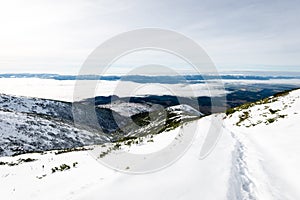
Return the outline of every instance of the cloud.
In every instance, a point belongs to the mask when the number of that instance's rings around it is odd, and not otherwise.
[[[263,1],[237,1],[229,0],[221,1],[195,0],[183,1],[175,0],[157,1],[131,0],[119,1],[89,0],[61,1],[14,0],[10,1],[1,1],[0,10],[0,22],[1,26],[0,39],[0,71],[19,72],[47,72],[76,73],[90,52],[104,41],[119,33],[137,28],[150,27],[156,27],[169,29],[180,32],[194,39],[205,49],[220,69],[241,68],[246,67],[250,70],[253,65],[270,66],[281,66],[282,70],[286,66],[293,66],[298,67],[300,63],[300,37],[300,24],[299,20],[300,6],[296,1],[289,0],[285,1],[273,1],[269,0]]]

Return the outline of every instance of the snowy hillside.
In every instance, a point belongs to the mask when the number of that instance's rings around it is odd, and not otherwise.
[[[102,132],[102,131],[109,132],[115,131],[118,127],[114,122],[114,117],[118,118],[126,124],[126,120],[115,112],[113,117],[111,110],[105,109],[96,109],[99,125],[103,128],[100,130],[85,128],[92,124],[84,118],[81,122],[80,127],[75,127],[73,121],[72,104],[65,102],[44,99],[23,97],[12,96],[1,94],[0,97],[0,156],[7,156],[25,153],[28,152],[37,152],[56,149],[65,149],[95,144],[101,144],[110,141],[111,137],[110,135]]]
[[[71,120],[72,118],[72,104],[70,103],[63,102],[59,101],[42,99],[36,98],[26,97],[14,96],[10,95],[0,94],[0,108],[7,110],[16,112],[29,113],[41,114],[48,115],[53,117],[62,118],[66,120]]]
[[[172,130],[182,125],[187,122],[193,121],[198,119],[204,115],[200,112],[196,110],[188,105],[179,105],[177,106],[172,106],[165,109],[162,108],[148,113],[143,112],[132,116],[133,122],[123,127],[119,132],[124,132],[125,135],[129,137],[140,137],[149,135],[153,135]]]
[[[84,146],[98,143],[99,144],[109,141],[111,139],[104,134],[90,132],[76,128],[71,124],[61,121],[33,115],[0,110],[0,156],[7,156],[25,153],[28,152],[37,152],[55,149],[64,149]]]
[[[71,103],[60,101],[44,99],[27,97],[15,96],[0,94],[0,109],[10,111],[22,113],[32,114],[49,117],[60,120],[66,121],[73,124],[74,119],[73,115],[74,111]],[[76,113],[80,113],[83,117],[77,119],[77,123],[83,127],[81,128],[88,128],[89,132],[91,127],[93,131],[100,131],[106,133],[110,133],[115,131],[118,127],[118,125],[124,125],[127,123],[126,118],[111,110],[106,108],[99,108],[95,109],[97,117],[97,123],[94,123],[88,116],[90,115],[89,110],[85,105],[78,102],[76,105]],[[116,124],[115,120],[122,123]]]
[[[147,104],[136,103],[132,103],[117,101],[115,101],[109,104],[100,105],[97,107],[102,108],[106,108],[110,109],[123,116],[129,117],[137,114],[145,112],[149,112],[154,111],[154,108]]]
[[[88,199],[150,199],[170,199],[197,200],[226,199],[230,200],[251,199],[267,200],[272,199],[288,199],[295,200],[300,199],[300,190],[298,182],[300,175],[299,143],[300,137],[298,133],[300,128],[299,122],[300,118],[300,90],[278,95],[252,104],[248,104],[228,111],[227,114],[218,114],[191,121],[184,124],[183,129],[193,125],[198,125],[198,132],[191,147],[182,158],[170,167],[155,173],[136,175],[127,175],[105,167],[99,163],[86,151],[77,151],[57,154],[55,150],[41,154],[26,154],[14,157],[0,157],[0,180],[1,196],[5,199]],[[151,151],[158,150],[175,138],[180,140],[179,127],[173,130],[168,130],[156,135],[142,137],[142,143],[129,145],[126,141],[118,143],[120,147],[132,152]],[[199,160],[200,149],[203,143],[213,117],[224,118],[224,124],[222,134],[213,152],[203,160]]]
[[[241,156],[234,158],[239,167],[234,168],[235,173],[241,174],[241,179],[234,182],[234,184],[239,182],[243,183],[247,182],[247,188],[243,188],[243,194],[249,197],[251,191],[253,197],[261,199],[300,199],[300,187],[298,182],[300,177],[300,145],[299,147],[300,139],[299,131],[300,129],[300,90],[296,90],[288,93],[282,93],[270,98],[258,102],[254,104],[249,104],[236,109],[238,111],[227,116],[225,120],[226,130],[230,131],[233,137],[236,141],[236,148],[235,152]]]
[[[154,124],[150,125],[144,124],[144,120],[148,120],[148,113],[144,113],[147,105],[140,104],[126,107],[130,113],[135,114],[133,124],[129,119],[130,116],[123,116],[107,108],[96,108],[97,120],[95,125],[89,117],[88,110],[82,105],[77,107],[77,112],[80,112],[82,116],[79,126],[74,127],[73,119],[72,104],[65,102],[44,99],[23,97],[11,96],[2,94],[0,97],[0,156],[9,156],[24,153],[58,149],[66,149],[88,145],[101,144],[111,141],[116,141],[126,136],[138,135],[137,133],[149,134],[145,130],[153,131]],[[200,116],[198,112],[192,108],[186,109],[187,105],[180,110],[179,106],[176,112],[170,110],[169,114],[174,117],[165,123],[163,118],[156,117],[155,123],[160,125],[160,129],[169,128],[174,129],[168,125],[174,122],[178,125],[182,123],[179,118],[185,116],[191,119]],[[139,128],[132,130],[132,126],[136,122],[143,122]],[[152,113],[153,116],[166,111],[163,109]],[[121,103],[120,107],[123,107],[123,103]]]
[[[204,138],[199,134],[192,147],[183,158],[169,168],[152,174],[136,175],[128,175],[120,173],[105,167],[92,158],[88,152],[82,151],[56,155],[54,151],[43,155],[37,154],[27,154],[16,157],[9,157],[0,159],[3,163],[0,167],[0,175],[1,179],[0,186],[2,190],[2,197],[13,199],[103,199],[146,199],[199,199],[200,195],[204,199],[225,199],[227,195],[227,190],[226,186],[230,175],[229,167],[231,162],[231,152],[233,149],[233,142],[228,134],[222,136],[222,144],[219,144],[211,156],[202,162],[198,158],[200,149],[199,148]],[[206,130],[210,124],[208,120],[194,121]],[[22,162],[22,159],[27,160],[28,158],[37,160],[30,162]],[[158,135],[159,139],[168,139],[171,137]],[[11,164],[20,162],[20,164],[13,166],[8,166]],[[166,134],[172,134],[172,132],[166,132]],[[155,144],[150,141],[149,145]],[[56,166],[59,170],[54,170]],[[52,188],[50,193],[48,188]]]

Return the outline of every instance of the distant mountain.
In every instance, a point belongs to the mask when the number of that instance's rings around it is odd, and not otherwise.
[[[192,84],[205,83],[206,80],[222,79],[223,80],[263,80],[286,79],[299,79],[300,75],[296,73],[291,73],[287,75],[273,74],[274,75],[266,74],[258,75],[246,73],[244,75],[241,71],[239,74],[228,74],[212,75],[208,74],[198,75],[160,76],[162,75],[155,76],[135,75],[126,75],[122,76],[110,75],[105,76],[87,75],[70,75],[48,74],[32,74],[28,73],[18,74],[0,74],[0,78],[38,78],[43,79],[66,80],[96,80],[117,81],[119,80],[124,81],[129,81],[139,83],[149,83],[172,84],[186,84],[184,83]]]
[[[43,99],[12,96],[1,94],[0,97],[0,155],[11,155],[34,151],[42,151],[56,149],[63,149],[108,142],[114,137],[110,134],[118,129],[121,124],[125,125],[128,119],[111,110],[102,108],[96,108],[95,110],[97,118],[97,122],[90,121],[88,110],[84,106],[78,108],[76,111],[81,113],[77,119],[77,123],[75,128],[72,106],[72,103]],[[117,124],[115,120],[119,120],[121,122]],[[80,118],[81,115],[85,117]]]
[[[140,137],[150,135],[156,135],[165,131],[173,130],[185,123],[189,122],[194,121],[204,116],[205,115],[188,105],[179,105],[175,106],[169,107],[165,109],[159,109],[148,113],[143,112],[132,116],[133,122],[128,124],[128,125],[123,127],[122,129],[118,130],[119,133],[123,133],[126,137],[120,137],[119,139],[123,140],[127,137],[131,138],[134,137]],[[117,141],[119,140],[114,140]]]
[[[80,125],[83,127],[93,130],[101,131],[105,133],[109,133],[115,131],[118,127],[119,124],[114,123],[115,120],[122,121],[124,126],[126,123],[126,117],[123,117],[117,113],[109,109],[103,108],[96,108],[95,110],[97,117],[97,123],[92,122],[88,117],[91,113],[86,113],[89,107],[84,104],[79,103],[75,105],[82,105],[75,107],[81,110],[74,110],[71,103],[67,102],[53,100],[25,97],[20,97],[9,95],[0,94],[0,109],[4,109],[10,111],[25,113],[34,114],[41,116],[48,117],[68,122],[69,123],[73,123],[74,121],[73,113],[76,111],[76,113],[80,113],[80,115],[85,116],[75,125]],[[121,123],[119,125],[123,125]]]
[[[71,103],[66,102],[35,98],[13,96],[1,94],[0,97],[0,156],[15,155],[30,152],[72,148],[105,143],[119,140],[130,136],[145,135],[149,133],[145,129],[150,130],[147,123],[150,115],[155,118],[155,126],[160,128],[159,133],[166,129],[173,129],[184,122],[193,120],[203,115],[189,106],[166,108],[155,109],[155,107],[151,107],[147,104],[135,103],[136,104],[129,103],[115,102],[114,107],[101,107],[89,104],[89,102],[76,102],[73,107]],[[166,123],[161,113],[168,112],[168,118]],[[125,116],[123,108],[126,108],[129,114]],[[92,118],[92,112],[95,112],[96,118]],[[131,128],[138,123],[134,130]],[[76,120],[76,127],[73,121]],[[72,115],[76,113],[76,118]],[[151,132],[153,133],[154,131],[152,127]],[[174,117],[171,120],[170,116]]]
[[[86,146],[87,145],[100,144],[111,141],[107,135],[99,133],[86,131],[82,129],[78,129],[68,122],[45,116],[34,114],[15,112],[7,110],[0,110],[0,156],[8,156],[31,152],[39,152],[56,149],[63,149]]]
[[[155,109],[154,105],[159,105],[165,108],[182,104],[188,105],[206,115],[219,112],[225,112],[226,109],[238,106],[250,102],[254,102],[261,99],[271,96],[279,92],[283,91],[298,88],[294,85],[276,84],[260,84],[246,84],[242,85],[238,84],[225,84],[225,89],[227,92],[226,96],[211,96],[187,97],[168,95],[148,95],[142,96],[124,97],[120,97],[115,95],[109,96],[98,96],[92,99],[87,99],[81,102],[85,103],[89,103],[94,102],[99,108],[109,108],[122,115],[129,116],[137,113],[141,111],[142,112],[154,111]],[[212,112],[212,105],[214,110]],[[212,104],[212,100],[214,104]]]

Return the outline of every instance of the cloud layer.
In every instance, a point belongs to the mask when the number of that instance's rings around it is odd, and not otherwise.
[[[268,0],[262,1],[235,1],[231,0],[219,1],[198,0],[190,1],[169,0],[163,1],[146,1],[134,0],[116,1],[76,0],[71,2],[66,0],[58,1],[47,0],[43,1],[31,0],[25,1],[14,0],[10,1],[1,1],[0,6],[0,68],[2,72],[41,72],[76,73],[83,62],[93,49],[109,38],[124,31],[146,27],[156,27],[174,30],[182,33],[196,40],[207,52],[221,70],[245,70],[254,69],[275,70],[297,70],[300,63],[300,24],[299,20],[300,6],[297,1],[272,1]],[[143,58],[138,62],[143,63]],[[134,58],[132,62],[137,63]]]

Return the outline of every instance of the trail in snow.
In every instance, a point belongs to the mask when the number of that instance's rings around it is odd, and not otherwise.
[[[272,97],[263,104],[257,104],[234,113],[226,118],[224,125],[226,130],[230,132],[236,144],[233,154],[231,179],[243,180],[245,182],[239,181],[230,181],[230,187],[229,194],[245,194],[235,197],[242,199],[249,199],[243,188],[243,184],[249,182],[253,190],[253,199],[280,199],[291,200],[300,199],[299,177],[300,173],[299,158],[300,151],[299,144],[300,140],[299,127],[300,114],[297,113],[300,108],[300,90],[296,90],[284,95],[277,97]],[[237,124],[246,113],[248,114],[247,118],[238,125]],[[246,171],[247,177],[241,172]]]
[[[232,160],[231,179],[229,188],[228,193],[228,199],[247,200],[254,200],[258,199],[269,200],[277,200],[285,199],[276,188],[272,186],[270,178],[266,172],[262,163],[263,161],[262,157],[263,157],[256,146],[246,134],[238,131],[231,131],[224,127],[230,133],[232,137],[236,142],[234,151],[232,153]]]
[[[245,147],[243,143],[240,142],[233,132],[229,131],[233,139],[236,140],[235,148],[232,154],[231,178],[231,183],[229,187],[228,196],[229,199],[238,199],[236,200],[247,199],[252,200],[256,199],[254,195],[254,184],[250,176],[247,164],[246,159]]]

